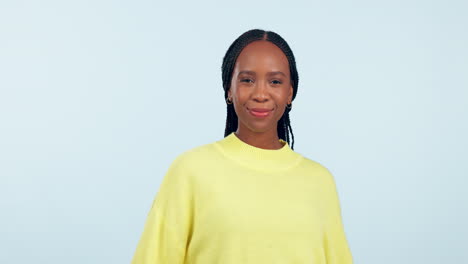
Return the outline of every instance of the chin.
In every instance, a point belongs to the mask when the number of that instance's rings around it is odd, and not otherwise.
[[[250,124],[247,126],[252,132],[259,133],[263,133],[269,131],[275,127],[273,124],[265,125],[267,124],[262,125],[254,124]]]

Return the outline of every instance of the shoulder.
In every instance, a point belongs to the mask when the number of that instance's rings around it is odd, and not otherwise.
[[[302,161],[301,166],[303,166],[305,170],[306,169],[311,170],[318,171],[322,173],[330,173],[330,170],[324,165],[322,163],[315,160],[309,158],[300,154],[298,154],[302,156]]]
[[[317,190],[323,200],[335,205],[338,199],[337,186],[335,178],[332,172],[328,167],[317,161],[304,157],[301,163],[301,167],[302,173],[309,175],[309,179],[312,179],[314,185],[318,188]]]
[[[325,183],[332,184],[334,185],[334,178],[332,173],[330,169],[322,163],[317,161],[301,155],[303,157],[302,161],[300,165],[302,170],[306,171],[307,173],[312,175],[316,178],[319,179]]]
[[[173,190],[182,188],[188,192],[196,182],[200,174],[206,173],[206,160],[209,160],[212,155],[213,147],[211,144],[204,144],[186,150],[174,157],[168,167],[162,182],[162,189],[169,189]]]
[[[185,170],[192,170],[198,168],[202,166],[208,162],[213,159],[213,157],[218,153],[213,143],[204,143],[206,144],[199,145],[188,149],[182,152],[175,157],[170,165],[170,169]]]

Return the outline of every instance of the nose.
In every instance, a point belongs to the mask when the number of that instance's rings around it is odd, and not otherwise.
[[[267,83],[264,81],[260,81],[256,83],[253,93],[252,97],[253,99],[254,100],[258,102],[263,102],[268,100],[268,90]]]

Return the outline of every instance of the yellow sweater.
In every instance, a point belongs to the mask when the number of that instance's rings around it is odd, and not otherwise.
[[[241,141],[234,132],[220,140],[193,148],[177,156],[170,166],[155,197],[131,264],[323,264],[349,264],[353,262],[342,223],[340,205],[333,176],[325,167],[293,151],[287,143],[279,150],[271,150],[258,148]]]

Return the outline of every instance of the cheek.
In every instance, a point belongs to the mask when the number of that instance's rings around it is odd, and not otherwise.
[[[274,99],[276,104],[279,105],[287,104],[288,96],[288,91],[285,89],[277,89],[273,94]]]
[[[249,96],[248,92],[245,87],[239,86],[234,90],[235,97],[236,95],[237,103],[239,104],[243,104],[248,100]]]

